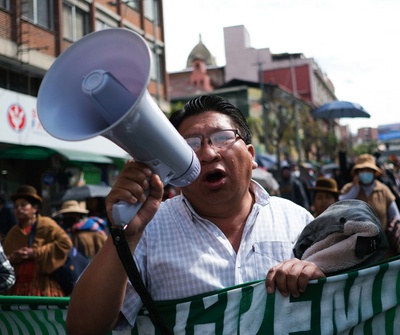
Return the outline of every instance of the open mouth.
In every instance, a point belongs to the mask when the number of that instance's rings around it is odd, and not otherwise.
[[[219,171],[213,171],[209,172],[204,176],[204,180],[210,183],[214,183],[219,181],[223,179],[226,175],[224,172],[217,170]]]

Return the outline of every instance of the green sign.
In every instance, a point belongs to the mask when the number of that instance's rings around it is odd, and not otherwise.
[[[376,266],[335,276],[312,282],[308,285],[307,291],[298,298],[284,297],[278,293],[267,295],[264,281],[248,283],[203,295],[175,301],[156,302],[166,323],[175,334],[197,335],[202,334],[222,334],[226,335],[239,334],[251,335],[256,334],[326,335],[333,334],[343,334],[394,335],[399,334],[400,324],[400,260],[393,260]],[[0,334],[66,334],[65,324],[68,302],[68,298],[14,297],[0,296]],[[132,334],[158,334],[149,318],[146,310],[141,310]]]

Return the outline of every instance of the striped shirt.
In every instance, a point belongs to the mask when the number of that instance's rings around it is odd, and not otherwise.
[[[5,254],[2,244],[0,242],[0,292],[1,292],[13,286],[15,282],[15,275],[14,270],[7,257]]]
[[[264,278],[271,267],[283,261],[294,257],[293,247],[302,230],[313,218],[311,214],[303,208],[283,198],[271,197],[259,184],[252,182],[252,189],[255,195],[255,203],[245,225],[240,247],[237,254],[228,240],[217,226],[197,214],[183,195],[177,196],[162,203],[154,218],[148,225],[135,251],[134,257],[148,291],[154,300],[163,300],[178,299],[216,290]],[[132,326],[138,312],[142,305],[140,298],[132,286],[128,284],[125,300],[121,311]],[[121,326],[126,323],[122,321]]]

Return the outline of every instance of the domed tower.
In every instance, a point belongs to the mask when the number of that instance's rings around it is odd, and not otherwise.
[[[197,60],[203,61],[205,65],[208,66],[213,65],[211,66],[216,66],[216,62],[214,57],[203,43],[201,39],[201,35],[199,35],[199,41],[197,45],[193,48],[188,57],[186,66],[187,68],[192,67],[194,62]]]
[[[191,97],[194,95],[210,92],[224,84],[224,67],[217,67],[215,58],[203,43],[202,40],[201,35],[199,35],[199,40],[188,56],[186,66],[184,70],[172,73],[169,73],[169,88],[171,101],[173,101],[175,97],[181,99],[184,97]]]
[[[211,54],[207,48],[202,42],[200,34],[198,44],[194,47],[188,57],[187,62],[187,68],[193,68],[192,72],[190,76],[190,85],[196,88],[196,91],[201,92],[199,91],[209,92],[213,90],[213,86],[210,78],[207,72],[207,66],[216,66],[215,58]]]

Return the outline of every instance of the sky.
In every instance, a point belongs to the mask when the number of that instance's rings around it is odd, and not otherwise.
[[[199,40],[200,34],[203,43],[215,57],[218,66],[225,66],[225,56],[223,28],[231,26],[244,25],[250,36],[251,46],[258,49],[269,48],[271,53],[303,53],[305,57],[314,59],[321,69],[334,84],[336,97],[340,100],[357,102],[370,114],[371,118],[340,118],[340,124],[349,126],[354,134],[358,128],[400,123],[400,106],[398,102],[400,94],[400,0],[222,0],[163,0],[167,71],[171,72],[183,70],[186,66],[187,57]]]

